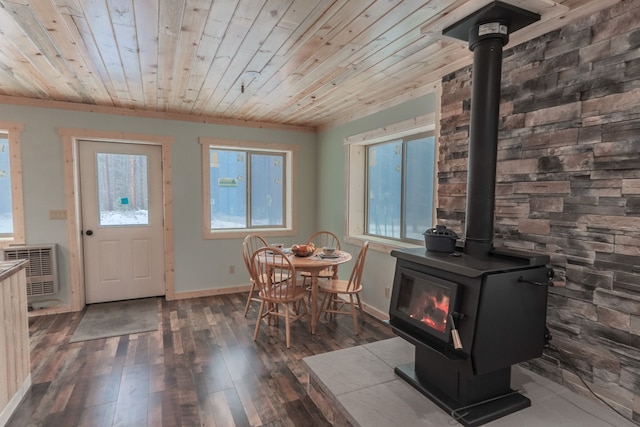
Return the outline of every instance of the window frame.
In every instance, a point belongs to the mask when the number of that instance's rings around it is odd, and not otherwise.
[[[214,138],[200,137],[202,164],[202,201],[203,205],[202,218],[202,234],[204,239],[245,238],[248,233],[257,232],[266,237],[273,236],[292,236],[297,234],[297,222],[296,217],[297,207],[294,195],[298,149],[297,145],[272,143],[255,141],[245,141]],[[247,155],[258,152],[277,154],[283,154],[285,158],[284,173],[284,225],[280,227],[250,227],[239,229],[223,229],[215,230],[211,229],[211,199],[210,176],[210,158],[209,154],[211,148],[239,151],[246,151]]]
[[[7,122],[0,122],[0,133],[7,135],[9,150],[10,176],[11,182],[11,193],[13,233],[9,235],[0,236],[0,248],[5,248],[11,245],[20,244],[25,244],[24,202],[22,175],[21,142],[21,133],[24,129],[23,123]]]
[[[367,178],[366,147],[395,139],[402,139],[429,133],[433,134],[435,141],[434,184],[434,194],[432,218],[434,223],[436,222],[437,202],[437,170],[439,142],[437,122],[435,113],[429,113],[402,122],[350,136],[344,139],[344,143],[348,185],[345,196],[346,200],[346,222],[345,227],[346,233],[345,242],[357,245],[369,240],[374,248],[383,251],[388,252],[396,248],[407,248],[424,246],[424,241],[419,245],[411,242],[367,234]]]

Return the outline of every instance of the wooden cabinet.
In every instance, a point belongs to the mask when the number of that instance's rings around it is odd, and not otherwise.
[[[4,426],[28,390],[31,384],[28,322],[25,266],[26,260],[0,262],[0,426]]]

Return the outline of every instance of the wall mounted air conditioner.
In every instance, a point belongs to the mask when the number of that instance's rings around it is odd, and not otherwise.
[[[25,259],[29,261],[26,266],[27,292],[28,297],[36,296],[51,295],[57,293],[59,288],[58,283],[57,267],[56,244],[49,244],[47,245],[32,245],[10,246],[3,250],[4,256],[4,260],[10,260]]]

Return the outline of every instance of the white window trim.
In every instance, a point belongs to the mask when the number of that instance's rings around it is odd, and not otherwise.
[[[7,122],[0,122],[0,131],[6,132],[9,146],[10,162],[10,170],[11,188],[13,232],[11,237],[0,238],[0,248],[4,248],[16,244],[25,244],[24,202],[23,195],[22,169],[20,137],[24,127],[23,123]]]
[[[247,234],[258,230],[261,235],[266,237],[287,236],[297,236],[297,207],[295,194],[296,186],[295,178],[298,160],[297,159],[299,147],[295,145],[250,141],[231,140],[205,137],[200,137],[202,164],[202,216],[202,234],[204,239],[244,238]],[[239,149],[249,149],[269,151],[281,151],[287,153],[285,179],[286,185],[285,189],[287,204],[285,211],[285,227],[281,228],[239,229],[211,230],[210,184],[209,159],[209,151],[212,146],[220,148]]]
[[[438,151],[438,137],[436,116],[435,112],[391,125],[350,136],[344,139],[346,175],[348,183],[345,195],[345,204],[347,208],[345,214],[345,227],[346,233],[345,242],[356,245],[360,245],[365,241],[369,241],[373,249],[388,253],[395,248],[404,248],[421,247],[418,245],[365,234],[365,222],[366,184],[365,179],[366,175],[365,170],[366,146],[392,139],[428,132],[434,132],[436,140],[436,160]],[[434,200],[433,211],[434,222],[436,217],[437,200]],[[437,178],[434,182],[437,188]],[[437,176],[437,170],[433,171]],[[433,194],[437,194],[437,189]]]

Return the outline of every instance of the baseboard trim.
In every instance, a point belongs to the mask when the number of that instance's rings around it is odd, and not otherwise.
[[[389,316],[388,313],[383,312],[375,308],[370,306],[365,303],[363,303],[363,311],[375,318],[379,320],[384,322],[389,320]]]
[[[177,300],[203,297],[221,295],[237,293],[243,292],[247,292],[251,289],[251,285],[243,285],[239,286],[223,288],[219,288],[185,292],[179,292],[174,294],[172,299]]]
[[[384,322],[389,320],[389,316],[388,313],[383,312],[363,302],[362,305],[363,311],[368,314],[380,321]],[[340,294],[339,298],[343,299],[346,303],[348,303],[348,299],[344,296]]]
[[[68,304],[63,306],[58,306],[50,308],[46,308],[36,309],[27,313],[29,318],[34,317],[45,315],[57,314],[66,313],[72,312],[71,308]],[[77,310],[80,311],[82,310]]]
[[[171,298],[169,295],[165,295],[166,300],[176,300],[187,299],[211,296],[231,294],[235,293],[248,292],[251,287],[250,283],[247,285],[243,285],[231,287],[210,289],[175,293]],[[29,317],[34,317],[44,315],[66,313],[72,311],[70,306],[61,306],[53,308],[44,308],[27,313]],[[388,313],[379,310],[363,302],[363,310],[368,314],[381,321],[387,321],[389,318]]]

